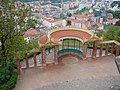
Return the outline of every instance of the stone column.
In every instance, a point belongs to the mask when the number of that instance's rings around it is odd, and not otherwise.
[[[28,53],[26,51],[25,56],[26,64],[26,68],[29,68],[28,57]]]
[[[57,53],[59,46],[55,46],[54,49],[54,64],[58,64],[58,53]]]
[[[21,68],[20,61],[17,57],[16,59],[17,71],[20,76],[21,73]]]
[[[114,53],[114,49],[115,45],[116,44],[112,43],[111,53],[113,56]]]
[[[87,51],[87,43],[84,43],[83,46],[83,58],[86,59]]]
[[[42,62],[42,66],[46,66],[46,59],[45,48],[42,48],[41,54]]]
[[[101,58],[103,49],[103,44],[100,44],[100,51],[99,55]]]
[[[96,57],[97,49],[97,41],[94,41],[93,44],[93,49],[92,58],[95,58]]]
[[[120,50],[120,46],[117,46],[116,52],[116,56],[119,56]]]
[[[106,43],[106,48],[105,53],[106,57],[108,55],[109,43]]]
[[[37,65],[36,56],[36,52],[34,52],[34,64],[35,68]]]

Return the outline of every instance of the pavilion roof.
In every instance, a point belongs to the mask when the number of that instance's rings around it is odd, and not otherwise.
[[[41,48],[49,46],[61,45],[61,42],[59,40],[58,42],[54,41],[55,40],[50,38],[47,42],[48,43],[42,44],[41,45],[40,43],[39,48]]]
[[[102,36],[100,39],[98,36],[97,37],[95,33],[92,38],[90,38],[87,42],[100,41],[104,40],[103,39]]]
[[[47,34],[42,36],[39,41],[40,45],[39,43],[39,48],[45,47],[48,46],[61,45],[62,43],[61,44],[60,39],[65,37],[68,38],[66,37],[70,38],[68,37],[73,37],[80,40],[82,43],[93,41],[97,41],[95,40],[100,41],[101,41],[101,38],[100,38],[92,33],[86,30],[84,30],[77,28],[59,28],[61,29],[56,29],[51,31]]]

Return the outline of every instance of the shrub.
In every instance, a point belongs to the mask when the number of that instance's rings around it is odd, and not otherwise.
[[[14,66],[15,68],[14,62],[10,62],[6,67],[1,67],[0,70],[0,84],[3,84],[7,82],[11,77],[14,71]]]
[[[11,90],[15,87],[18,77],[18,76],[17,72],[13,72],[11,77],[10,78],[6,83],[2,84],[0,84],[0,90]]]

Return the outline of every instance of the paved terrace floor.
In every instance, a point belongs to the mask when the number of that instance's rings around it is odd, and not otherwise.
[[[89,59],[85,61],[80,61],[73,57],[66,57],[57,65],[50,65],[46,67],[42,68],[40,67],[28,69],[24,70],[18,81],[16,86],[14,90],[44,90],[44,89],[41,87],[45,87],[53,84],[56,85],[58,85],[55,83],[60,83],[68,81],[79,80],[77,79],[82,80],[90,78],[98,78],[103,77],[103,78],[111,76],[115,77],[120,75],[119,74],[116,65],[114,61],[114,57],[113,56],[109,56],[105,57],[99,58],[92,60],[93,59]],[[67,90],[69,89],[53,89],[47,88],[46,90]],[[94,89],[97,90],[103,90],[101,89]],[[74,89],[70,89],[70,90],[74,90]],[[80,90],[84,90],[86,89],[82,89]],[[60,86],[57,87],[60,88]],[[75,90],[79,90],[77,89],[75,89]],[[109,81],[112,79],[108,80]],[[88,83],[90,82],[89,80]],[[65,86],[64,83],[63,85]],[[95,82],[94,84],[96,84]],[[88,86],[90,86],[89,84]],[[88,90],[87,88],[86,90]],[[90,90],[92,90],[91,88]]]

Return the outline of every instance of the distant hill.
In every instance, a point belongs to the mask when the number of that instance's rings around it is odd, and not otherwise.
[[[60,3],[62,1],[60,0],[51,0],[53,4],[54,3]],[[75,0],[63,0],[63,2],[70,1],[77,1]]]
[[[38,0],[16,0],[19,1],[27,2],[36,1],[40,1]]]
[[[36,1],[40,1],[38,0],[16,0],[19,1],[27,2]]]
[[[23,2],[31,2],[31,1],[47,1],[47,0],[22,0]],[[61,2],[61,0],[51,0],[52,1],[52,3],[60,3]],[[66,2],[66,1],[76,1],[76,0],[63,0],[63,2]],[[17,0],[17,1],[20,1],[20,0]],[[48,1],[50,1],[48,0]]]

